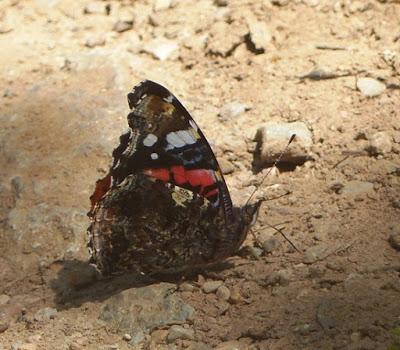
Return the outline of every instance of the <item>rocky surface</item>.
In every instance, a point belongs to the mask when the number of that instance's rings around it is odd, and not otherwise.
[[[399,225],[400,161],[400,61],[399,2],[371,0],[271,0],[143,1],[1,0],[0,5],[1,90],[0,167],[0,349],[199,349],[397,349],[400,345]],[[135,276],[120,276],[102,280],[95,269],[87,264],[86,234],[89,199],[96,180],[106,172],[120,134],[126,129],[126,93],[142,79],[156,80],[171,89],[193,115],[207,137],[220,162],[234,201],[243,204],[258,185],[257,197],[264,200],[252,235],[248,236],[240,253],[221,265],[186,276],[170,276],[167,282]],[[280,155],[294,129],[299,136],[282,157],[290,165],[275,170],[260,184],[268,166]]]

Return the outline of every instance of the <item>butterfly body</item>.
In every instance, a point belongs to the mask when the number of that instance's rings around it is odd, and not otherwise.
[[[143,81],[127,96],[131,111],[128,115],[129,131],[120,137],[120,144],[113,152],[114,162],[106,177],[98,181],[92,198],[92,208],[88,215],[92,221],[88,231],[91,260],[104,275],[129,271],[134,271],[148,274],[167,271],[179,271],[216,262],[235,253],[245,238],[252,220],[260,203],[239,209],[233,207],[228,190],[214,154],[200,129],[180,102],[165,88],[151,81]]]

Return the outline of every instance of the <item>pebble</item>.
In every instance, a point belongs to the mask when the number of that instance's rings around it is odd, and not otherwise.
[[[53,308],[47,307],[44,308],[39,310],[35,313],[34,318],[35,321],[46,321],[52,319],[54,319],[57,314],[57,310]]]
[[[269,238],[263,242],[262,243],[262,248],[265,253],[270,253],[277,249],[281,244],[281,243],[278,239],[274,237],[271,237]]]
[[[226,0],[214,0],[214,4],[217,6],[222,7],[224,7],[228,5],[228,1]]]
[[[167,337],[168,333],[168,330],[160,329],[158,330],[156,330],[151,333],[151,341],[157,344],[163,343]]]
[[[230,300],[229,300],[231,304],[237,304],[242,301],[243,298],[242,298],[239,287],[233,287],[231,293]]]
[[[3,305],[7,304],[10,300],[11,299],[8,295],[4,294],[1,294],[0,297],[0,306]]]
[[[153,9],[155,12],[165,10],[171,7],[172,5],[172,0],[157,0],[154,2]]]
[[[133,28],[133,21],[129,20],[119,20],[114,24],[113,29],[115,31],[121,33],[129,30]]]
[[[327,331],[331,329],[336,327],[337,323],[336,319],[334,319],[331,315],[335,309],[336,307],[335,303],[329,299],[323,299],[319,305],[317,311],[317,320],[324,330]]]
[[[94,1],[96,2],[91,2],[85,6],[84,10],[84,14],[108,14],[109,10],[109,9],[104,2],[98,1]]]
[[[364,193],[371,192],[374,190],[374,184],[370,182],[353,180],[355,181],[350,181],[344,184],[341,190],[340,191],[341,194],[348,195],[356,195]]]
[[[395,249],[399,251],[400,251],[400,231],[396,231],[398,232],[393,232],[391,233],[388,240],[391,246]],[[393,228],[392,228],[392,231],[395,229]]]
[[[231,294],[229,288],[227,288],[227,287],[223,285],[219,287],[216,292],[216,295],[219,299],[227,301],[230,299]]]
[[[359,78],[356,83],[357,87],[361,93],[365,96],[370,97],[374,97],[379,95],[385,91],[386,87],[384,84],[372,78]]]
[[[294,134],[296,135],[295,139],[282,157],[282,161],[297,164],[302,164],[307,159],[311,157],[311,149],[313,142],[313,137],[311,132],[305,123],[301,122],[286,123],[276,122],[268,122],[258,128],[255,138],[257,142],[256,160],[259,166],[262,165],[270,165],[279,157],[286,146],[291,136]]]
[[[386,154],[391,152],[392,148],[392,139],[390,135],[383,131],[374,134],[369,138],[369,142],[368,149],[369,153],[374,155],[381,154]]]
[[[223,158],[219,160],[219,165],[221,169],[221,170],[224,175],[233,173],[235,169],[234,165],[229,161]]]
[[[311,247],[307,249],[304,255],[303,262],[306,264],[311,264],[323,259],[328,256],[331,252],[331,248],[328,244],[322,243]]]
[[[238,101],[232,101],[222,106],[219,112],[219,116],[220,116],[222,120],[229,120],[236,117],[241,115],[242,114],[246,111],[250,109],[251,108],[247,105]]]
[[[2,333],[8,329],[9,325],[9,323],[5,321],[1,321],[0,319],[0,333]]]
[[[137,332],[132,336],[130,341],[129,344],[136,346],[144,341],[146,337],[143,331],[142,332],[141,330]]]
[[[272,36],[270,31],[265,21],[257,21],[254,17],[249,17],[247,20],[249,31],[249,37],[254,46],[256,53],[260,53],[265,52],[267,48],[270,44],[272,40]]]
[[[148,53],[150,54],[155,58],[161,61],[164,61],[170,58],[173,54],[178,48],[178,44],[174,41],[166,39],[161,38],[159,39],[155,39],[149,42],[143,49],[143,51]]]
[[[179,290],[182,291],[188,292],[192,292],[197,289],[196,288],[193,284],[185,282],[183,283],[179,286]]]
[[[132,338],[132,336],[130,334],[126,333],[125,333],[122,338],[122,339],[126,341],[130,341]]]
[[[290,2],[290,0],[272,0],[271,2],[273,5],[280,6],[280,7],[288,5]]]
[[[203,284],[202,289],[204,292],[208,294],[209,293],[215,292],[219,287],[223,285],[223,282],[221,281],[208,281]]]
[[[105,38],[101,36],[97,36],[99,37],[90,37],[86,39],[85,46],[89,48],[93,48],[97,46],[103,46],[105,43]]]
[[[290,275],[291,277],[290,271],[286,270],[279,270],[281,271],[276,271],[267,277],[265,285],[266,283],[267,287],[269,285],[273,286],[274,285],[278,285],[285,286],[289,285],[290,281]]]
[[[193,340],[194,338],[194,332],[192,329],[181,327],[183,326],[178,325],[174,325],[168,330],[167,340],[169,343],[173,342],[178,339]]]

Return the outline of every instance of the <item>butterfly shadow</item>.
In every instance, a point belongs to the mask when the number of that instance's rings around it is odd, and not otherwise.
[[[206,276],[217,275],[228,268],[232,267],[231,262],[221,262],[217,264],[211,265],[206,268],[197,268],[177,273],[160,273],[149,276],[138,273],[128,273],[121,275],[107,277],[103,277],[94,266],[85,261],[77,260],[65,260],[57,263],[50,271],[51,271],[47,277],[50,286],[54,294],[54,301],[58,309],[66,309],[78,307],[86,302],[101,302],[127,289],[143,287],[164,282],[174,283],[178,286],[184,282],[192,282],[196,284],[198,279],[199,274]],[[50,276],[52,272],[53,276]]]

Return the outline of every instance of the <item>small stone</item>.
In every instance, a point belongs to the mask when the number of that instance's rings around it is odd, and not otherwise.
[[[227,286],[221,285],[217,290],[216,295],[219,299],[227,301],[230,299],[231,294],[229,288],[225,287]]]
[[[263,242],[262,243],[262,248],[265,253],[270,253],[277,249],[281,244],[281,243],[278,239],[274,237],[271,237],[269,238]]]
[[[371,97],[377,96],[384,92],[386,88],[386,86],[382,83],[372,78],[359,78],[356,83],[357,87],[359,90],[364,96]]]
[[[133,28],[133,21],[131,20],[119,20],[114,24],[113,29],[115,31],[121,33],[129,30]]]
[[[178,44],[174,41],[166,39],[161,38],[159,39],[155,39],[149,42],[143,49],[143,51],[148,53],[150,54],[155,58],[161,61],[163,61],[169,59],[172,55],[178,48]]]
[[[20,198],[24,190],[24,185],[22,180],[20,176],[14,176],[11,180],[11,185],[18,199],[19,198]],[[1,302],[0,304],[1,306]]]
[[[160,344],[164,342],[167,337],[168,333],[168,330],[160,329],[161,330],[156,330],[151,333],[151,341],[155,343],[156,344]]]
[[[289,285],[290,281],[290,275],[291,277],[290,271],[286,270],[281,270],[279,271],[274,272],[269,276],[268,276],[265,284],[268,286],[269,285],[273,286],[274,285],[278,285],[285,286]]]
[[[172,5],[172,1],[170,0],[156,0],[153,7],[154,11],[162,11],[167,9],[171,7]]]
[[[247,22],[249,30],[249,38],[254,47],[256,53],[260,53],[265,52],[267,48],[270,44],[272,40],[272,36],[266,22],[257,20],[252,17],[249,17]]]
[[[233,173],[235,169],[234,165],[229,161],[223,158],[219,160],[219,165],[221,169],[221,170],[224,175]]]
[[[214,0],[214,4],[217,6],[222,7],[224,7],[228,5],[228,0]]]
[[[9,323],[5,321],[1,321],[0,319],[0,333],[2,333],[8,329],[9,325]]]
[[[279,7],[285,6],[289,4],[290,0],[272,0],[271,3],[276,6],[281,6]]]
[[[242,301],[243,298],[242,298],[239,287],[233,287],[231,293],[230,299],[229,300],[231,304],[237,304]]]
[[[0,297],[0,306],[7,304],[10,300],[11,299],[8,295],[4,294],[1,294]]]
[[[271,165],[282,153],[292,135],[296,135],[295,139],[282,157],[281,161],[294,164],[303,164],[306,160],[311,158],[311,148],[313,143],[311,131],[308,128],[305,123],[301,122],[286,123],[274,122],[269,122],[258,128],[255,138],[257,142],[255,157],[255,160],[258,166]]]
[[[39,310],[35,313],[34,318],[35,321],[39,321],[39,322],[43,321],[47,321],[51,319],[54,319],[57,313],[57,310],[53,308],[47,307],[44,308]]]
[[[103,46],[105,43],[105,38],[101,36],[97,37],[90,37],[86,39],[85,46],[91,48],[93,48],[97,46]]]
[[[136,346],[143,342],[144,341],[146,337],[143,331],[140,330],[132,336],[130,341],[129,344]]]
[[[168,331],[167,340],[169,343],[173,342],[178,339],[191,340],[195,339],[194,338],[194,331],[191,329],[182,327],[182,326],[177,325],[173,325]]]
[[[233,101],[226,104],[220,109],[219,114],[222,120],[229,120],[234,118],[242,114],[246,111],[250,109],[251,108],[247,105],[243,103],[237,101]]]
[[[392,138],[386,132],[382,131],[383,132],[378,132],[374,134],[370,137],[369,142],[368,150],[371,154],[375,155],[380,154],[386,154],[391,152],[392,148]]]
[[[398,232],[392,232],[389,237],[389,242],[392,247],[397,250],[400,251],[400,231],[396,231]],[[392,229],[393,231],[393,228]]]
[[[327,299],[323,299],[319,305],[317,311],[317,320],[325,331],[329,330],[336,327],[337,323],[336,319],[331,316],[334,312],[336,308],[336,304],[333,300]]]
[[[223,281],[208,281],[203,284],[202,289],[204,292],[208,294],[209,293],[215,292],[219,287],[223,285]]]
[[[344,184],[342,189],[341,189],[339,193],[346,195],[357,195],[374,191],[374,187],[373,183],[369,182],[361,181],[353,180],[355,181],[350,181]]]
[[[108,14],[109,12],[109,8],[104,2],[98,1],[94,1],[96,2],[91,2],[85,6],[84,10],[84,14]]]
[[[304,256],[303,261],[306,264],[311,264],[323,259],[328,256],[331,252],[330,246],[328,244],[322,243],[317,245],[316,245],[307,249]]]
[[[125,333],[122,338],[122,339],[126,341],[130,341],[132,338],[132,336],[130,334],[126,333]]]
[[[179,287],[179,290],[182,291],[188,292],[192,292],[197,289],[196,288],[193,284],[185,282],[186,283],[182,283]]]

